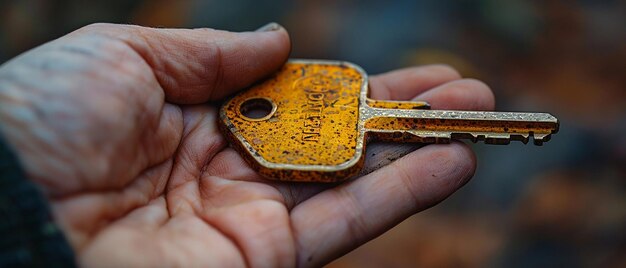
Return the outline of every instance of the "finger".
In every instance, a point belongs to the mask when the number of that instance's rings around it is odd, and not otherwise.
[[[299,266],[319,266],[353,249],[384,232],[413,214],[436,204],[454,192],[471,178],[475,169],[475,158],[471,150],[461,142],[444,145],[431,145],[418,150],[387,166],[359,179],[323,192],[293,208],[291,215],[293,230],[300,252],[298,258]]]
[[[447,82],[459,79],[461,78],[460,74],[454,69],[446,65],[425,65],[427,66],[412,67],[393,71],[378,75],[372,76],[369,81],[370,87],[370,97],[374,99],[393,100],[408,100],[427,90]]]
[[[288,34],[284,28],[274,22],[256,32],[246,32],[238,33],[209,29],[159,29],[128,25],[94,24],[81,29],[73,34],[89,34],[104,35],[120,39],[126,43],[144,59],[151,67],[165,94],[167,100],[179,104],[200,103],[210,100],[219,99],[249,85],[279,68],[287,59],[290,49],[290,42]]]
[[[493,93],[487,85],[480,81],[473,79],[462,79],[449,82],[422,93],[415,97],[414,100],[427,101],[433,109],[450,110],[476,110],[489,111],[494,109],[495,105],[495,98]]]

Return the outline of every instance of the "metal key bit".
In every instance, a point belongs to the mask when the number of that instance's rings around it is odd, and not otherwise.
[[[357,174],[363,166],[366,142],[373,140],[430,143],[448,143],[452,139],[468,139],[476,142],[480,140],[495,144],[507,144],[512,140],[527,142],[532,138],[535,144],[540,145],[558,131],[558,120],[547,113],[522,113],[431,110],[426,102],[391,101],[373,100],[367,97],[368,91],[367,74],[359,67],[351,63],[332,61],[292,60],[273,76],[228,100],[220,109],[220,127],[233,146],[241,153],[249,164],[267,178],[288,181],[303,181],[334,182],[347,179]]]

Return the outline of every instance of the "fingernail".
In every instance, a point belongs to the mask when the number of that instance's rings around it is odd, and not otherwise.
[[[263,32],[276,31],[282,28],[283,27],[279,24],[275,22],[271,22],[255,30],[255,32]]]

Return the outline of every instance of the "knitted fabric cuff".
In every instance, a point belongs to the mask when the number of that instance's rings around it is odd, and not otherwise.
[[[16,156],[0,136],[0,267],[75,267],[73,251],[60,230],[53,221],[47,201],[37,187],[27,179],[24,172],[21,168]]]

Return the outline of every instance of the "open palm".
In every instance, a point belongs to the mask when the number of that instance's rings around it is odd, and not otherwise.
[[[270,182],[258,176],[225,141],[216,126],[217,101],[276,71],[286,60],[291,49],[287,32],[276,24],[257,32],[235,33],[205,29],[188,30],[158,29],[96,23],[28,52],[0,67],[0,129],[17,152],[30,178],[41,186],[51,202],[55,216],[76,252],[79,263],[88,266],[182,266],[186,267],[207,266],[320,266],[379,235],[411,215],[438,203],[461,186],[474,174],[475,161],[471,150],[461,143],[425,146],[374,172],[346,183],[331,185]],[[488,87],[478,81],[460,78],[454,70],[444,66],[426,66],[400,70],[370,78],[372,98],[406,100],[414,98],[429,101],[434,108],[489,110],[493,108],[493,96]]]

